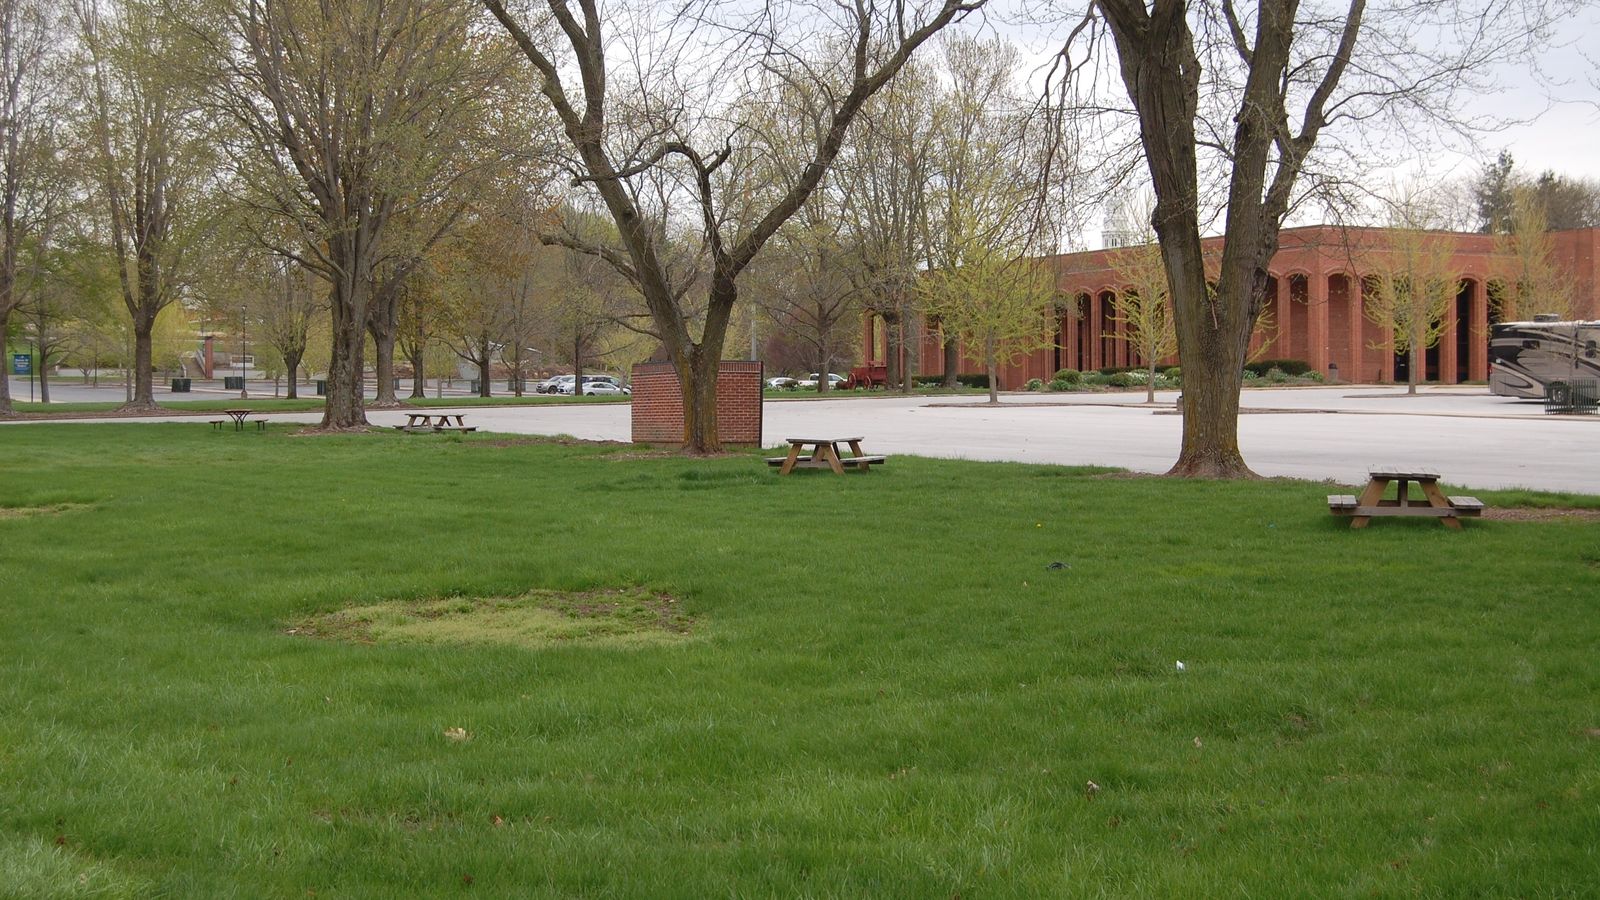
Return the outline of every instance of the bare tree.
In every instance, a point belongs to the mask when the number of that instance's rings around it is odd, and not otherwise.
[[[684,446],[695,453],[720,451],[715,401],[718,368],[742,273],[782,225],[800,209],[838,155],[848,129],[866,101],[896,75],[917,48],[946,26],[982,6],[984,0],[942,0],[921,4],[909,2],[799,3],[782,8],[701,2],[688,3],[661,31],[629,46],[625,34],[609,40],[598,0],[547,0],[545,5],[559,30],[560,40],[547,40],[498,0],[483,0],[536,69],[540,91],[565,130],[574,178],[599,198],[615,224],[620,244],[574,246],[608,261],[636,285],[683,386]],[[728,175],[721,170],[746,136],[738,122],[694,121],[682,95],[660,106],[660,91],[622,100],[607,93],[619,72],[606,59],[633,53],[634,62],[648,67],[653,47],[665,44],[700,53],[712,90],[762,90],[783,82],[813,82],[819,106],[794,112],[818,120],[820,137],[797,176],[774,193],[777,198],[745,219],[731,220]],[[696,281],[674,277],[663,257],[662,237],[637,192],[651,172],[681,176],[679,198],[687,198],[703,244],[705,313],[698,340],[691,330],[683,299]],[[654,69],[638,72],[637,84],[673,76]],[[689,71],[682,57],[663,61],[681,79]],[[810,24],[802,38],[784,27],[803,20]],[[545,236],[553,243],[574,243],[554,234]]]
[[[1084,107],[1105,106],[1110,98],[1094,86],[1102,37],[1109,36],[1157,200],[1152,222],[1160,243],[1174,305],[1183,377],[1183,445],[1171,474],[1224,477],[1250,476],[1237,444],[1237,419],[1244,355],[1268,286],[1268,266],[1278,247],[1279,228],[1310,188],[1345,180],[1345,172],[1362,170],[1378,140],[1364,141],[1363,129],[1391,128],[1404,137],[1422,116],[1432,124],[1429,139],[1452,126],[1466,126],[1462,95],[1479,88],[1494,63],[1523,57],[1543,37],[1562,0],[1474,0],[1458,3],[1266,0],[1244,6],[1225,0],[1094,0],[1073,30],[1056,70]],[[1225,242],[1215,293],[1208,289],[1201,247],[1202,227],[1220,218]],[[1322,140],[1329,134],[1353,139],[1347,144]]]
[[[10,317],[23,298],[18,289],[19,258],[25,244],[47,220],[51,211],[46,197],[41,196],[38,170],[48,161],[59,99],[57,72],[52,71],[57,52],[56,4],[39,0],[0,0],[0,344],[8,332]],[[14,415],[8,377],[0,372],[0,418]]]

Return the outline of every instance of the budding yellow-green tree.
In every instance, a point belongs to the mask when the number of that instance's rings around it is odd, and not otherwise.
[[[1461,285],[1450,262],[1452,253],[1448,234],[1416,228],[1414,216],[1402,216],[1402,223],[1410,226],[1392,229],[1383,245],[1368,255],[1363,295],[1365,316],[1386,331],[1396,352],[1408,354],[1408,394],[1414,394],[1423,369],[1423,352],[1437,343],[1445,327],[1445,318],[1458,294]]]
[[[959,339],[969,355],[982,355],[989,377],[990,403],[998,402],[997,363],[1048,345],[1057,295],[1050,271],[1032,259],[1047,247],[1044,209],[1036,169],[1043,146],[1030,135],[1027,118],[1010,92],[1018,52],[1004,42],[952,37],[942,43],[951,86],[935,125],[937,136],[929,167],[933,185],[923,224],[930,270],[918,286],[924,313],[940,322],[942,331]]]
[[[1017,357],[1049,344],[1051,315],[1056,298],[1054,278],[1047,267],[1037,260],[1025,258],[1004,259],[993,253],[971,253],[963,266],[929,274],[918,286],[923,308],[931,315],[937,316],[947,331],[956,336],[969,353],[981,352],[987,371],[990,403],[998,403],[997,371],[1000,360],[1012,361]]]
[[[1573,277],[1556,262],[1545,202],[1532,186],[1524,185],[1513,189],[1506,233],[1496,235],[1495,244],[1498,274],[1502,280],[1500,289],[1491,291],[1489,299],[1503,321],[1542,313],[1553,314],[1564,320],[1574,318],[1577,313],[1577,291]]]
[[[1124,285],[1113,300],[1115,320],[1122,324],[1128,342],[1137,350],[1147,369],[1147,402],[1154,402],[1156,361],[1174,353],[1177,348],[1177,339],[1168,292],[1167,277],[1159,246],[1152,235],[1148,243],[1114,252],[1111,257],[1112,263]]]

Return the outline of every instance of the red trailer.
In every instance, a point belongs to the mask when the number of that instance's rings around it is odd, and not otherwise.
[[[869,363],[866,365],[853,367],[850,376],[843,382],[842,387],[852,389],[880,387],[885,389],[888,384],[887,365],[882,363]]]

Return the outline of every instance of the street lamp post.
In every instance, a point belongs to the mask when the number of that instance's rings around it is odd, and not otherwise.
[[[542,358],[542,351],[535,348],[528,347],[523,349],[526,351],[533,354],[537,357]],[[519,371],[517,377],[525,382],[523,374]],[[519,396],[521,392],[519,391]]]
[[[241,393],[240,394],[240,399],[248,399],[248,392],[246,387],[244,363],[246,344],[246,323],[245,316],[246,308],[241,305],[241,315],[240,319],[241,327],[241,346],[239,364]]]

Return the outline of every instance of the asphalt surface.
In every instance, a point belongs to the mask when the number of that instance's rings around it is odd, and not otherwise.
[[[1446,483],[1476,488],[1521,487],[1600,494],[1600,416],[1545,416],[1541,404],[1492,397],[1484,387],[1426,388],[1412,398],[1401,388],[1357,385],[1315,388],[1251,389],[1243,393],[1239,443],[1247,462],[1260,474],[1360,484],[1372,465],[1416,466],[1441,472]],[[1007,394],[998,408],[984,404],[981,397],[908,398],[891,395],[867,398],[769,401],[764,407],[764,444],[777,445],[790,435],[860,435],[868,452],[999,461],[1117,466],[1144,472],[1164,472],[1176,459],[1182,432],[1173,392],[1158,392],[1156,405],[1146,407],[1143,394]],[[628,441],[631,409],[625,404],[461,408],[481,431],[570,436],[582,439]],[[376,410],[368,413],[374,425],[403,424],[404,413]],[[266,414],[274,421],[312,423],[321,414]],[[132,421],[194,420],[190,417],[144,417]],[[87,399],[53,390],[53,400]],[[170,397],[200,399],[206,393]]]

